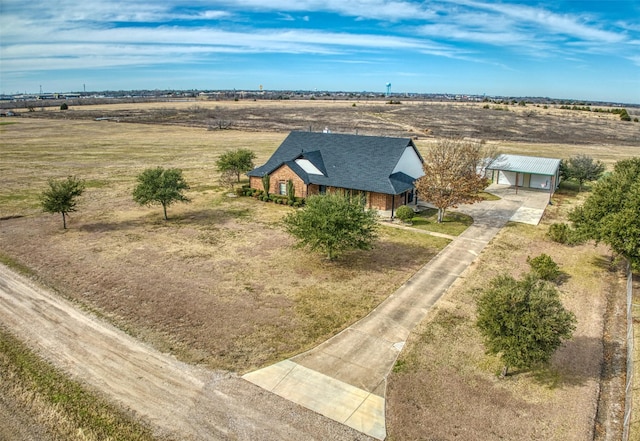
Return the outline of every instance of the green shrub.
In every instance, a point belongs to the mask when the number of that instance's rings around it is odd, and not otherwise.
[[[67,103],[62,103],[60,107],[60,110],[68,110],[68,106]]]
[[[294,183],[290,178],[287,182],[286,187],[286,193],[288,198],[293,201],[295,198],[295,187]]]
[[[553,260],[549,255],[544,253],[534,258],[527,257],[527,263],[530,265],[532,274],[543,280],[551,281],[555,280],[559,277],[561,273],[558,265]]]
[[[409,207],[405,205],[403,205],[396,210],[395,215],[397,218],[404,222],[410,223],[414,216],[414,210]]]
[[[547,235],[549,238],[551,240],[558,243],[570,245],[576,245],[584,242],[576,231],[570,227],[568,223],[558,223],[550,225]]]
[[[564,223],[556,223],[551,225],[550,226],[547,235],[551,240],[558,243],[565,244],[569,243],[570,232],[570,228],[568,224]]]
[[[270,175],[266,174],[262,177],[262,182],[264,190],[264,191],[267,195],[269,194],[270,186]]]

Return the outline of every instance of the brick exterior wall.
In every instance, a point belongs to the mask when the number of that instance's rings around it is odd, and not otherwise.
[[[299,176],[297,176],[288,166],[284,165],[274,171],[271,175],[269,193],[274,194],[279,194],[279,182],[286,182],[290,179],[294,182],[295,196],[306,198],[307,196],[319,194],[320,190],[319,186],[315,184],[306,185]],[[405,204],[407,200],[407,193],[395,196],[395,200],[392,195],[372,192],[366,192],[366,207],[386,211],[391,210],[393,204],[395,209]],[[250,187],[256,189],[263,190],[263,187],[261,178],[252,176],[250,179]],[[327,187],[327,192],[331,193],[342,189],[331,187]]]
[[[294,184],[295,194],[296,197],[301,197],[305,198],[307,196],[306,191],[306,185],[299,176],[292,171],[288,166],[283,165],[270,174],[270,183],[269,194],[280,194],[280,183],[284,182],[286,186],[287,180],[292,180]],[[256,189],[263,190],[262,178],[256,177],[250,177],[250,187]]]

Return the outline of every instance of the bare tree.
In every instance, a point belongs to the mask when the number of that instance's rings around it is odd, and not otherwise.
[[[423,170],[426,175],[416,180],[416,187],[421,198],[433,204],[438,210],[438,223],[442,222],[447,208],[455,208],[458,204],[479,202],[482,198],[478,195],[489,183],[484,173],[487,155],[483,142],[449,138],[445,138],[429,149],[424,158]]]

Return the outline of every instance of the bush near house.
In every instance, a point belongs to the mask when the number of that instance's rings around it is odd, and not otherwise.
[[[415,214],[413,210],[409,207],[405,205],[403,205],[396,210],[395,215],[397,218],[406,223],[410,223],[413,218]]]
[[[300,197],[295,197],[291,198],[290,196],[271,194],[266,194],[264,190],[256,189],[249,188],[248,186],[244,186],[238,190],[238,195],[252,197],[256,199],[260,200],[264,202],[272,202],[277,204],[293,206],[294,207],[302,207],[305,203],[305,199]]]

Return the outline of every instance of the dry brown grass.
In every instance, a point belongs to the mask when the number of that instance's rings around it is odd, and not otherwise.
[[[136,441],[148,441],[154,439],[149,428],[135,422],[132,416],[109,403],[99,394],[85,390],[80,384],[68,378],[61,372],[40,358],[4,328],[0,326],[0,410],[0,439],[36,439],[46,441],[93,441],[113,439]]]
[[[291,130],[321,130],[326,127],[334,132],[409,137],[429,141],[446,136],[464,137],[509,143],[541,144],[575,146],[628,146],[637,147],[640,143],[640,124],[621,121],[616,114],[564,110],[552,105],[547,109],[536,106],[500,106],[508,110],[485,109],[483,103],[467,103],[420,101],[404,101],[399,105],[389,105],[383,100],[353,100],[205,101],[186,102],[125,103],[112,105],[76,106],[67,111],[49,109],[33,112],[23,112],[23,116],[68,119],[90,119],[106,117],[126,122],[133,122],[218,128],[222,126],[245,131],[274,132],[287,132]],[[554,157],[566,157],[562,148],[552,152]]]
[[[51,109],[33,116],[48,115],[57,119],[17,118],[17,124],[0,126],[3,184],[0,193],[0,247],[2,253],[35,272],[46,283],[150,343],[187,361],[244,372],[309,348],[368,312],[444,245],[439,239],[384,228],[379,246],[372,253],[358,252],[338,264],[290,247],[291,239],[283,233],[278,221],[290,208],[229,197],[216,184],[215,160],[223,151],[243,147],[253,148],[262,164],[291,129],[331,127],[335,131],[417,137],[418,148],[427,149],[435,136],[452,135],[487,139],[504,152],[560,157],[584,153],[608,163],[637,155],[640,142],[637,126],[621,123],[609,116],[536,108],[532,117],[512,105],[507,113],[471,105],[414,103],[392,106],[376,103],[314,101],[310,102],[226,103],[180,103],[110,106],[85,110],[115,114],[122,111],[149,112],[142,117],[166,116],[165,124],[185,124],[166,105],[186,110],[196,104],[233,119],[240,115],[248,131],[223,130],[207,131],[205,126],[144,125],[89,121],[77,108],[66,114]],[[602,317],[609,294],[617,289],[616,276],[608,272],[606,250],[589,246],[567,248],[548,242],[543,235],[547,224],[537,228],[515,224],[505,229],[413,335],[390,382],[388,415],[390,439],[574,439],[589,439],[597,400],[598,364],[602,357]],[[542,375],[522,373],[505,381],[497,381],[498,360],[485,356],[474,326],[474,293],[509,262],[515,276],[525,270],[527,255],[550,254],[569,276],[561,288],[565,304],[577,314],[580,323],[574,339],[556,354],[552,367]],[[137,207],[130,198],[136,175],[146,167],[180,167],[191,186],[192,204],[169,207],[170,222],[161,221],[161,208]],[[40,213],[37,197],[48,179],[71,174],[87,179],[89,187],[67,231],[62,231],[60,219]],[[557,194],[544,222],[562,219],[577,200]]]
[[[601,364],[605,358],[602,344],[605,311],[610,301],[620,310],[623,305],[619,273],[610,272],[610,254],[606,248],[589,245],[567,247],[549,241],[545,236],[549,223],[561,216],[566,208],[558,201],[546,217],[543,225],[536,227],[510,223],[485,250],[482,259],[472,266],[442,299],[423,323],[414,330],[389,381],[387,415],[390,440],[419,439],[428,433],[428,439],[449,440],[457,439],[474,440],[524,439],[531,440],[577,440],[592,439],[600,384]],[[529,270],[526,259],[542,253],[550,255],[559,265],[564,274],[563,281],[559,288],[564,305],[576,314],[578,322],[573,338],[557,351],[549,368],[539,372],[520,371],[504,380],[497,378],[502,366],[497,357],[485,355],[480,335],[474,324],[476,298],[489,279],[505,272],[517,277]],[[613,394],[615,400],[621,400],[619,387]],[[596,439],[601,439],[602,433],[596,433]]]
[[[4,128],[3,141],[7,160],[2,162],[7,183],[0,196],[9,202],[16,193],[31,198],[3,205],[3,216],[25,216],[1,221],[0,249],[16,261],[34,270],[45,282],[109,318],[133,334],[190,362],[242,372],[282,359],[312,347],[368,313],[447,243],[443,239],[382,227],[380,241],[373,252],[355,252],[335,264],[326,262],[323,257],[292,248],[293,242],[280,225],[281,217],[293,209],[248,198],[231,198],[216,185],[215,158],[226,149],[250,146],[256,150],[259,162],[265,160],[284,135],[231,132],[210,132],[200,129],[92,122],[56,122],[44,120],[26,120]],[[160,207],[139,207],[130,199],[136,176],[143,168],[158,165],[180,167],[191,186],[191,204],[180,204],[169,207],[169,223],[162,220]],[[90,186],[64,232],[59,217],[43,214],[37,208],[37,195],[48,177],[64,176],[70,173],[88,180]]]

